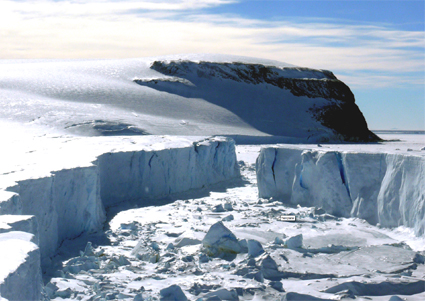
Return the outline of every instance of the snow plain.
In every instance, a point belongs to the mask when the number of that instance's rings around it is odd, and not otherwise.
[[[306,115],[300,119],[288,111],[278,124],[279,111],[269,119],[256,119],[243,105],[246,98],[257,100],[265,97],[258,91],[266,89],[270,100],[279,93],[292,97],[289,92],[261,84],[254,87],[230,85],[219,95],[238,99],[233,105],[245,108],[243,112],[221,106],[201,98],[214,93],[215,89],[193,80],[201,89],[190,96],[190,83],[182,82],[170,93],[161,88],[148,87],[156,80],[167,82],[166,89],[170,88],[170,78],[150,68],[152,61],[162,58],[127,60],[67,61],[4,61],[0,66],[0,128],[3,143],[0,159],[0,300],[334,300],[345,299],[370,300],[399,300],[395,295],[406,300],[421,300],[425,298],[424,237],[419,224],[424,215],[407,215],[406,223],[377,224],[366,215],[353,216],[328,211],[323,202],[302,202],[303,207],[281,201],[280,195],[258,196],[272,187],[263,183],[271,178],[267,170],[256,174],[256,162],[261,145],[235,145],[231,139],[207,135],[225,134],[245,143],[278,142],[295,143],[333,138],[333,133]],[[303,145],[263,145],[264,152],[271,148],[307,150],[318,152],[369,154],[386,154],[423,161],[424,135],[402,136],[409,140],[373,144]],[[423,163],[401,171],[403,182],[411,182],[415,193],[423,197]],[[239,61],[282,67],[291,65],[277,62],[228,56],[208,56],[208,59],[230,62]],[[305,98],[293,108],[301,112],[312,104],[311,99]],[[206,60],[206,55],[164,58],[170,60],[179,59]],[[348,192],[345,184],[336,189],[343,200]],[[278,138],[273,131],[277,128],[285,129]],[[356,184],[368,183],[368,174]],[[337,179],[341,181],[341,172],[337,163]],[[268,117],[265,104],[261,116]]]

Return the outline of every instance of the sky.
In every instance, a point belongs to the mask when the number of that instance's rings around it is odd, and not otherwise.
[[[269,1],[219,0],[162,0],[158,1],[110,0],[2,0],[0,14],[0,59],[75,58],[132,58],[183,53],[220,53],[271,59],[305,67],[330,70],[351,88],[356,98],[356,102],[365,116],[370,129],[425,130],[425,1],[394,1],[330,0],[326,1],[280,0]]]

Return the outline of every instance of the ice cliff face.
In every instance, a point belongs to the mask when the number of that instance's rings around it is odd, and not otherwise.
[[[288,91],[292,94],[291,101],[284,103],[279,103],[278,99],[282,97],[288,99],[287,95],[276,93],[272,97],[276,99],[273,107],[267,108],[279,111],[288,110],[302,118],[308,118],[319,121],[325,127],[332,130],[347,141],[379,141],[378,137],[368,130],[364,117],[355,103],[354,96],[349,87],[335,77],[331,71],[296,67],[286,67],[280,68],[258,64],[205,62],[179,61],[156,61],[151,65],[152,69],[174,78],[146,80],[135,80],[140,84],[154,83],[159,90],[167,88],[160,83],[172,82],[175,87],[178,82],[188,87],[198,87],[200,79],[208,79],[213,85],[220,85],[226,81],[232,81],[243,84],[258,85],[267,91],[267,85]],[[307,111],[311,114],[307,117],[300,115],[299,108],[292,102],[305,101],[302,97],[319,100],[318,102],[310,101]],[[252,99],[247,98],[244,102],[249,106]],[[182,88],[176,88],[179,93],[183,93]],[[312,123],[308,120],[304,120],[305,124]],[[187,97],[194,92],[186,92]],[[274,135],[283,135],[283,133],[274,133]],[[265,98],[270,97],[264,94]]]
[[[101,155],[98,159],[100,186],[100,193],[103,204],[108,207],[119,203],[123,200],[130,201],[138,200],[138,204],[143,206],[153,198],[168,195],[173,193],[185,191],[232,178],[238,175],[236,167],[235,146],[231,140],[217,138],[194,142],[193,147],[181,148],[174,150],[166,149],[155,151],[109,153]]]
[[[12,231],[0,234],[0,260],[1,264],[0,277],[0,297],[6,298],[6,300],[41,300],[42,281],[40,263],[40,251],[37,245],[32,241],[34,236],[29,233],[18,231]]]
[[[53,169],[48,176],[39,177],[34,169],[33,174],[18,175],[20,171],[11,173],[16,179],[16,184],[5,187],[6,191],[0,191],[0,252],[5,252],[10,244],[15,244],[19,250],[8,270],[0,269],[4,274],[0,275],[0,296],[14,300],[40,300],[41,269],[51,263],[51,257],[64,240],[74,238],[82,234],[101,230],[105,219],[105,208],[113,206],[124,206],[129,203],[141,206],[153,204],[155,198],[204,186],[233,178],[239,175],[236,160],[234,140],[225,138],[185,139],[157,137],[143,140],[146,147],[136,150],[132,147],[107,151],[101,147],[93,153],[100,152],[92,163],[73,168]],[[59,158],[68,154],[62,148],[71,147],[70,151],[78,156],[79,151],[90,153],[90,146],[82,142],[87,147],[81,151],[80,145],[66,146],[72,142],[67,141],[64,146],[58,148],[56,154]],[[0,266],[4,266],[11,256],[0,256]],[[0,175],[0,183],[11,174],[7,172]],[[17,231],[24,231],[24,236],[12,235]],[[29,175],[33,178],[21,179]],[[47,161],[37,163],[44,165]]]
[[[412,156],[400,154],[341,152],[329,150],[304,150],[299,147],[272,147],[262,149],[257,161],[257,176],[259,192],[259,196],[263,198],[277,198],[292,204],[321,207],[328,213],[344,217],[358,217],[366,220],[372,224],[380,224],[386,227],[395,227],[403,225],[414,229],[417,235],[423,235],[425,230],[425,159],[421,156]]]

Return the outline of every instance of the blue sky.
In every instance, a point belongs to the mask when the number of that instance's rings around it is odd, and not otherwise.
[[[273,59],[296,65],[330,70],[351,87],[371,129],[425,129],[425,31],[424,27],[425,1],[313,1],[295,1],[169,0],[154,1],[114,0],[95,0],[91,1],[73,0],[2,0],[2,9],[0,13],[0,58],[127,58],[179,53],[223,53]]]

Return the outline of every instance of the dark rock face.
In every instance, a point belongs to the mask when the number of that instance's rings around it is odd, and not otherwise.
[[[335,103],[327,106],[319,107],[321,108],[314,107],[310,109],[314,117],[325,126],[332,129],[342,136],[344,141],[353,142],[377,142],[382,140],[368,129],[366,121],[363,115],[356,104],[353,102],[336,101]]]
[[[328,128],[332,129],[343,141],[354,142],[376,142],[382,140],[369,130],[365,119],[355,102],[354,95],[348,86],[336,78],[331,71],[294,67],[287,67],[281,68],[256,64],[248,64],[236,62],[230,63],[197,62],[185,61],[155,61],[150,68],[166,75],[189,79],[194,76],[208,79],[217,78],[250,84],[267,84],[287,90],[297,97],[320,98],[328,100],[329,104],[319,106],[315,105],[309,109],[312,117]]]

